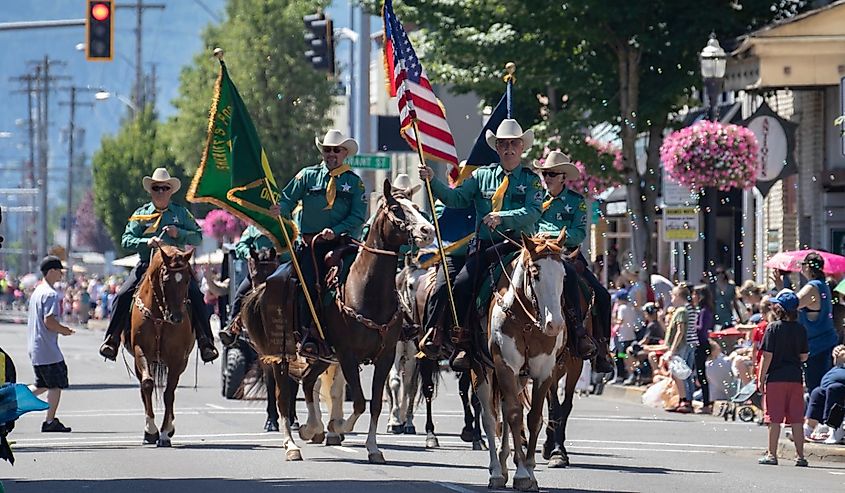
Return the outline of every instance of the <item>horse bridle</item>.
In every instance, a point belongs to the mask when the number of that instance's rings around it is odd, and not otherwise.
[[[392,226],[401,231],[408,232],[412,229],[407,219],[400,219],[390,208],[386,200],[380,205],[380,211],[382,211]],[[364,242],[359,241],[353,238],[349,238],[351,242],[360,248],[370,253],[378,255],[398,256],[398,252],[370,247]],[[413,235],[409,233],[407,244],[412,245],[414,240]],[[402,207],[400,203],[398,207]]]
[[[161,303],[165,297],[164,288],[165,281],[164,277],[166,273],[179,273],[190,269],[190,264],[186,262],[183,266],[176,268],[172,268],[162,259],[162,267],[159,271],[158,279],[158,285],[161,292],[161,299],[159,298],[156,283],[153,283],[152,290],[153,300],[154,306],[162,316],[161,318],[155,317],[152,312],[143,302],[140,298],[138,290],[134,295],[135,305],[144,317],[151,320],[157,325],[170,324],[171,313],[167,303]]]

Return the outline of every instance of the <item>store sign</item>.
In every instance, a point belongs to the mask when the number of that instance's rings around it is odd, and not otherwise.
[[[664,241],[671,242],[695,242],[699,240],[699,208],[694,206],[689,207],[664,207],[662,220],[663,236]]]
[[[756,186],[764,197],[777,181],[797,173],[797,168],[794,158],[796,124],[782,118],[771,110],[767,103],[763,103],[753,115],[742,123],[755,134],[759,147],[757,162],[757,176]]]
[[[664,169],[662,183],[662,201],[665,206],[688,206],[693,204],[697,204],[698,200],[697,194],[693,194],[690,189],[671,179]]]

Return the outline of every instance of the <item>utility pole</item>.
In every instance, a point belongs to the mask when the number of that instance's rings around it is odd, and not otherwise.
[[[68,144],[68,159],[67,192],[66,207],[67,205],[66,222],[66,265],[68,278],[72,280],[73,276],[71,265],[72,233],[72,225],[73,221],[72,216],[73,173],[74,167],[74,141],[76,129],[75,124],[75,114],[77,106],[86,106],[93,107],[93,103],[89,102],[85,103],[78,102],[76,98],[77,91],[85,88],[79,88],[72,86],[66,89],[70,92],[70,102],[60,102],[60,106],[69,106],[70,110]]]
[[[33,96],[35,89],[35,83],[37,79],[34,74],[26,74],[21,76],[11,78],[12,81],[25,82],[25,89],[13,92],[19,93],[22,92],[26,94],[27,98],[27,119],[29,156],[28,160],[22,168],[23,173],[22,188],[29,188],[34,187],[36,182],[34,170],[36,141],[35,140],[35,119],[33,115]],[[32,241],[32,224],[35,222],[29,217],[23,221],[24,227],[24,233],[21,238],[24,253],[23,258],[23,265],[25,272],[32,272],[32,261],[31,256],[33,248]]]
[[[137,109],[136,113],[142,109],[145,102],[144,77],[143,70],[142,45],[143,35],[143,14],[146,9],[154,9],[161,10],[165,9],[165,4],[145,4],[143,0],[138,0],[133,4],[120,4],[116,5],[116,9],[134,9],[136,14],[136,26],[135,30],[136,40],[135,67],[135,85],[133,93],[133,103]]]

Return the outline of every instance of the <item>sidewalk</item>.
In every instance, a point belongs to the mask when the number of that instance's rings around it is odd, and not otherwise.
[[[810,460],[838,462],[845,462],[845,446],[841,445],[829,445],[812,442],[805,442],[805,456]],[[631,402],[642,403],[642,396],[647,387],[645,386],[627,386],[607,383],[604,389],[603,396]],[[782,437],[779,443],[778,455],[781,457],[794,457],[794,446],[791,440]],[[721,420],[717,415],[712,417]]]

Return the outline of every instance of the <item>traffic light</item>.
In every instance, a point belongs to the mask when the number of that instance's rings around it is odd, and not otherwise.
[[[113,36],[114,32],[113,11],[113,0],[87,0],[86,27],[86,59],[90,61],[111,61],[113,58]]]
[[[305,40],[308,47],[305,52],[305,56],[316,70],[326,71],[333,76],[335,70],[334,55],[333,22],[322,13],[307,15],[302,17],[306,28]]]

